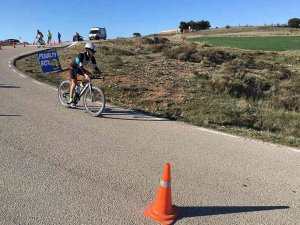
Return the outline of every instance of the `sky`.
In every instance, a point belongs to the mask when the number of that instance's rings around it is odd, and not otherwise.
[[[46,36],[48,29],[52,32],[53,39],[57,41],[57,32],[61,32],[63,42],[72,40],[72,36],[77,32],[87,39],[90,28],[94,26],[105,27],[107,31],[107,35],[109,39],[124,37],[131,37],[133,33],[138,32],[143,35],[156,34],[163,30],[178,29],[180,21],[187,22],[191,20],[197,21],[206,20],[210,22],[212,28],[216,27],[254,25],[287,24],[288,20],[292,18],[300,18],[300,7],[299,0],[290,0],[286,1],[278,0],[250,0],[246,1],[240,0],[136,0],[59,0],[10,0],[1,1],[0,26],[0,40],[12,38],[32,43],[36,35],[36,30],[39,29]]]

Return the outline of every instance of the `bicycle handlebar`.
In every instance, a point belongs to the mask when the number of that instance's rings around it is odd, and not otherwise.
[[[97,75],[93,74],[89,76],[91,77],[89,78],[94,79],[103,79],[104,80],[105,79],[103,75],[99,74],[101,75]]]

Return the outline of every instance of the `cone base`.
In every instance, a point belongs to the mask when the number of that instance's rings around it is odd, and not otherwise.
[[[150,204],[144,211],[144,216],[149,218],[164,225],[170,225],[176,218],[179,214],[179,211],[177,207],[173,205],[173,207],[172,205],[173,210],[172,214],[165,214],[157,211],[153,209],[153,204]]]

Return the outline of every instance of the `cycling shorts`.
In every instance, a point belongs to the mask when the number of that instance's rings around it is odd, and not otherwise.
[[[77,75],[79,74],[80,75],[84,75],[82,71],[76,68],[75,69],[71,67],[69,67],[69,71],[70,79],[74,79],[77,80]]]

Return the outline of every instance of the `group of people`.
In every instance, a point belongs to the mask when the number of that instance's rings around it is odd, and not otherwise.
[[[38,30],[37,31],[36,39],[37,37],[38,39],[40,42],[41,43],[45,41],[43,41],[43,37],[44,37],[42,32]],[[47,35],[47,44],[51,44],[52,38],[52,32],[51,34],[50,30],[48,30]],[[58,42],[60,45],[61,41],[61,35],[59,31],[58,33]]]

